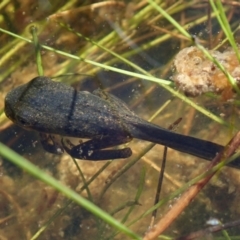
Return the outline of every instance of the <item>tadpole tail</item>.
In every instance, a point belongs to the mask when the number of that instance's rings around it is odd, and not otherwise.
[[[132,124],[134,135],[133,137],[163,145],[168,147],[179,151],[185,153],[208,160],[212,160],[216,155],[217,153],[221,152],[224,148],[224,146],[208,141],[176,133],[162,128],[150,123],[148,124],[139,124],[135,124],[137,125]],[[228,165],[236,168],[240,168],[240,156]]]

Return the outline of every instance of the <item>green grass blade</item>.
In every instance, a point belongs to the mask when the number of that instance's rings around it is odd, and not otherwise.
[[[35,26],[31,26],[30,31],[33,37],[33,42],[35,47],[36,61],[38,72],[39,76],[43,76],[44,75],[44,71],[43,70],[41,57],[40,46],[37,34],[37,28]]]
[[[111,216],[95,205],[72,190],[38,168],[31,163],[20,155],[15,152],[0,142],[0,155],[7,159],[24,170],[47,184],[60,192],[83,207],[90,212],[118,230],[125,234],[129,237],[140,240],[142,238],[136,234],[115,219]]]
[[[186,37],[190,39],[192,38],[190,34],[174,19],[165,11],[158,5],[152,0],[148,0],[149,4],[151,5],[158,11],[174,26]]]
[[[220,0],[217,0],[216,2],[216,6],[213,0],[210,0],[210,3],[213,9],[213,10],[216,14],[216,16],[218,20],[222,30],[223,30],[227,38],[235,52],[237,57],[240,63],[240,54],[236,43],[234,39],[233,33],[231,29],[227,18],[225,14],[224,9]]]
[[[210,118],[216,122],[226,126],[231,127],[227,122],[215,115],[205,109],[197,104],[193,102],[193,101],[171,87],[172,83],[173,82],[169,81],[151,76],[146,75],[133,72],[109,66],[90,60],[85,59],[53,48],[45,45],[41,45],[42,48],[56,53],[78,61],[82,61],[104,69],[109,70],[123,74],[138,78],[152,81],[157,83],[174,95],[188,104],[193,107],[200,112]],[[16,38],[18,38],[29,43],[32,43],[33,41],[24,37],[18,35],[1,28],[0,27],[0,31],[1,31],[12,36]]]

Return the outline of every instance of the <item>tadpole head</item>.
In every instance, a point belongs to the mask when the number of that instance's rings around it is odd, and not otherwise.
[[[6,115],[10,120],[19,125],[23,127],[26,127],[28,124],[24,112],[24,106],[22,101],[24,98],[24,93],[26,88],[25,85],[18,86],[20,87],[15,88],[8,93],[5,98],[5,104],[4,111]]]
[[[15,120],[15,115],[17,104],[17,100],[15,96],[15,89],[14,89],[8,93],[5,98],[5,102],[4,111],[7,117],[14,122]]]
[[[14,121],[14,113],[13,109],[12,109],[10,104],[7,102],[6,103],[6,98],[5,101],[5,106],[4,110],[5,114],[10,120]]]

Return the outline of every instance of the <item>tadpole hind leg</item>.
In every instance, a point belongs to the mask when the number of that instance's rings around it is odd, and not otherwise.
[[[62,145],[66,152],[70,155],[75,158],[87,160],[96,160],[94,161],[102,160],[117,159],[122,158],[126,158],[131,156],[132,152],[130,148],[118,149],[109,149],[103,150],[103,149],[119,145],[131,141],[132,138],[128,137],[120,137],[122,138],[117,137],[113,138],[108,136],[107,137],[97,138],[95,138],[70,148],[66,146],[62,138]]]

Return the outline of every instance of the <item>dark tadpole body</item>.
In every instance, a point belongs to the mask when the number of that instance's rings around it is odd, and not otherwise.
[[[97,137],[101,139],[101,137],[111,137],[115,138],[119,136],[123,139],[128,137],[132,138],[136,138],[167,146],[176,150],[209,160],[213,159],[224,147],[215,143],[176,133],[160,127],[156,125],[143,120],[130,110],[124,102],[112,95],[99,90],[90,93],[85,91],[77,91],[71,87],[61,83],[52,81],[49,77],[37,77],[29,82],[14,89],[8,93],[5,99],[5,112],[7,117],[20,126],[25,128],[43,133],[54,134],[58,134],[62,136],[66,136],[92,139]],[[240,159],[237,159],[231,164],[236,167],[240,167]]]

